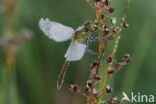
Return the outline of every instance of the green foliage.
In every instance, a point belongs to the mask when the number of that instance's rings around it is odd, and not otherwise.
[[[38,22],[41,17],[46,17],[54,21],[60,22],[68,26],[74,27],[75,29],[80,25],[86,20],[95,19],[95,13],[89,6],[85,0],[21,0],[18,7],[18,13],[16,13],[16,18],[17,22],[16,26],[16,33],[19,33],[23,28],[27,28],[33,32],[33,39],[25,44],[22,44],[16,55],[16,81],[17,85],[12,84],[12,88],[16,86],[17,91],[12,93],[18,93],[19,104],[82,104],[86,101],[80,96],[75,94],[73,95],[67,92],[66,86],[61,92],[56,90],[56,86],[57,76],[64,62],[64,54],[69,45],[69,41],[62,43],[57,43],[52,40],[48,39],[41,31],[38,26]],[[122,59],[121,58],[124,53],[128,53],[132,56],[133,62],[125,67],[120,72],[115,75],[113,83],[114,87],[114,95],[118,95],[120,99],[123,91],[129,93],[132,91],[138,91],[144,94],[156,94],[156,80],[155,76],[156,70],[155,71],[156,63],[155,65],[156,57],[156,47],[155,49],[156,40],[155,42],[156,36],[155,21],[156,15],[155,11],[156,7],[155,5],[156,1],[148,0],[133,0],[128,11],[127,21],[130,26],[127,30],[122,32],[122,35],[118,47],[117,54],[114,56],[118,59]],[[75,83],[79,84],[82,89],[84,86],[89,74],[89,68],[90,64],[94,59],[94,57],[90,57],[87,53],[82,60],[78,62],[72,62],[67,73],[65,80],[65,86],[70,83]],[[113,5],[116,9],[114,14],[117,16],[117,20],[119,20],[123,15],[125,8],[123,5],[126,5],[127,1],[125,0],[113,0]],[[3,86],[6,67],[5,51],[0,50],[0,86]],[[8,30],[3,27],[2,22],[4,25],[5,19],[0,15],[0,37],[2,37],[4,30]],[[4,97],[1,93],[0,95],[0,100]],[[93,49],[96,47],[89,46]],[[7,104],[14,104],[12,103],[4,103]],[[119,24],[121,21],[117,21]]]

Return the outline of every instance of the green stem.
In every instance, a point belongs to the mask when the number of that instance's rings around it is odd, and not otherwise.
[[[120,31],[116,39],[112,53],[112,57],[114,57],[116,52],[119,41],[121,36]],[[103,93],[103,89],[105,89],[105,87],[108,81],[108,74],[106,74],[104,80],[104,81],[101,87],[100,88],[100,94]],[[99,96],[99,98],[97,102],[97,104],[100,104],[101,100],[101,96]],[[111,62],[109,65],[108,63],[108,69],[110,69],[112,64]],[[101,78],[101,74],[100,72],[100,76]],[[101,83],[102,83],[102,82],[101,81]]]
[[[103,86],[106,86],[105,85],[107,82],[107,75],[106,73],[104,80],[103,85],[102,84],[101,82],[101,85]],[[101,97],[99,97],[98,101],[97,99],[97,104],[100,104],[101,100]],[[102,92],[103,88],[103,87],[100,87],[100,93],[99,94]]]
[[[120,35],[118,35],[116,40],[115,43],[114,48],[112,54],[112,56],[113,58],[116,52],[117,48],[121,35],[120,31],[119,34]]]
[[[99,89],[101,86],[102,85],[102,64],[103,62],[102,62],[102,59],[100,59],[99,64],[100,64],[100,71],[99,74],[101,79],[99,83]],[[100,32],[100,24],[98,24],[98,36],[100,36],[101,37],[101,32]],[[101,47],[101,40],[100,40],[100,42],[99,42],[99,51]],[[100,54],[99,56],[101,56]],[[101,39],[101,38],[100,38]]]
[[[120,31],[116,39],[112,53],[112,58],[114,58],[118,45],[121,35],[121,31]],[[109,70],[112,64],[111,62],[108,66],[108,68]]]

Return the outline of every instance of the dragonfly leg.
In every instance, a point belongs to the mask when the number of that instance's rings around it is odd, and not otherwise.
[[[97,53],[89,49],[88,48],[88,44],[89,46],[88,38],[86,41],[86,52],[87,52],[92,55],[97,55]]]
[[[100,39],[100,36],[94,37],[96,36],[91,35],[90,38],[91,40],[96,41]]]
[[[89,54],[93,55],[97,55],[97,53],[87,48],[86,50]]]

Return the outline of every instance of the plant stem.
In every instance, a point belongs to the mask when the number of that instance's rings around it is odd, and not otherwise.
[[[100,86],[100,91],[98,101],[97,99],[97,104],[100,104],[101,100],[102,95],[103,97],[104,90],[108,82],[110,75],[109,76],[108,71],[111,67],[112,63],[111,63],[109,64],[108,64],[107,68],[107,72],[105,76],[104,81],[101,87]],[[119,41],[119,40],[121,36],[120,31],[119,34],[116,39],[112,53],[112,56],[113,58],[116,52]]]

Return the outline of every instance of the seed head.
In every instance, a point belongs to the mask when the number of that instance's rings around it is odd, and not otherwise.
[[[124,56],[124,60],[127,61],[130,57],[130,55],[129,54],[125,54]]]
[[[108,25],[106,23],[104,26],[104,29],[108,28]]]
[[[130,26],[126,23],[128,22],[123,22],[122,26],[126,28]]]
[[[93,69],[100,64],[96,62],[93,62],[91,65],[91,69]]]
[[[97,98],[98,97],[98,93],[94,93],[94,97]]]
[[[116,68],[120,66],[121,65],[117,62],[114,62],[115,69]]]
[[[125,54],[124,57],[124,61],[126,61],[128,63],[132,62],[132,59],[131,59],[129,54]]]
[[[109,0],[105,0],[104,4],[108,6],[111,2]]]
[[[119,27],[115,27],[113,30],[114,33],[116,33],[120,31],[120,28]]]
[[[98,92],[94,87],[93,91],[94,97],[97,98],[98,96]]]
[[[107,16],[104,14],[103,14],[101,15],[101,19],[103,19]]]
[[[114,73],[114,69],[112,68],[111,67],[108,71],[108,74],[113,74]]]
[[[106,91],[107,93],[111,93],[112,92],[112,88],[108,85],[106,87]]]
[[[128,63],[132,62],[132,59],[129,58],[126,62]]]
[[[71,91],[76,92],[78,90],[78,86],[75,84],[71,85],[73,84],[69,85],[69,87],[68,87]]]
[[[107,59],[107,63],[111,63],[113,59],[112,56],[109,56]]]
[[[111,24],[114,25],[116,24],[116,19],[117,18],[113,17],[111,19]]]
[[[102,0],[94,0],[94,2],[100,2]]]
[[[104,34],[107,35],[110,31],[108,28],[108,27],[105,23],[104,28]]]
[[[97,80],[100,80],[101,79],[97,73],[95,76],[96,81]]]
[[[113,104],[114,100],[113,98],[110,98],[108,101],[109,104]]]
[[[108,10],[109,13],[113,13],[114,12],[114,8],[110,7]]]
[[[93,85],[92,84],[91,80],[88,80],[87,83],[87,88],[89,88]]]

